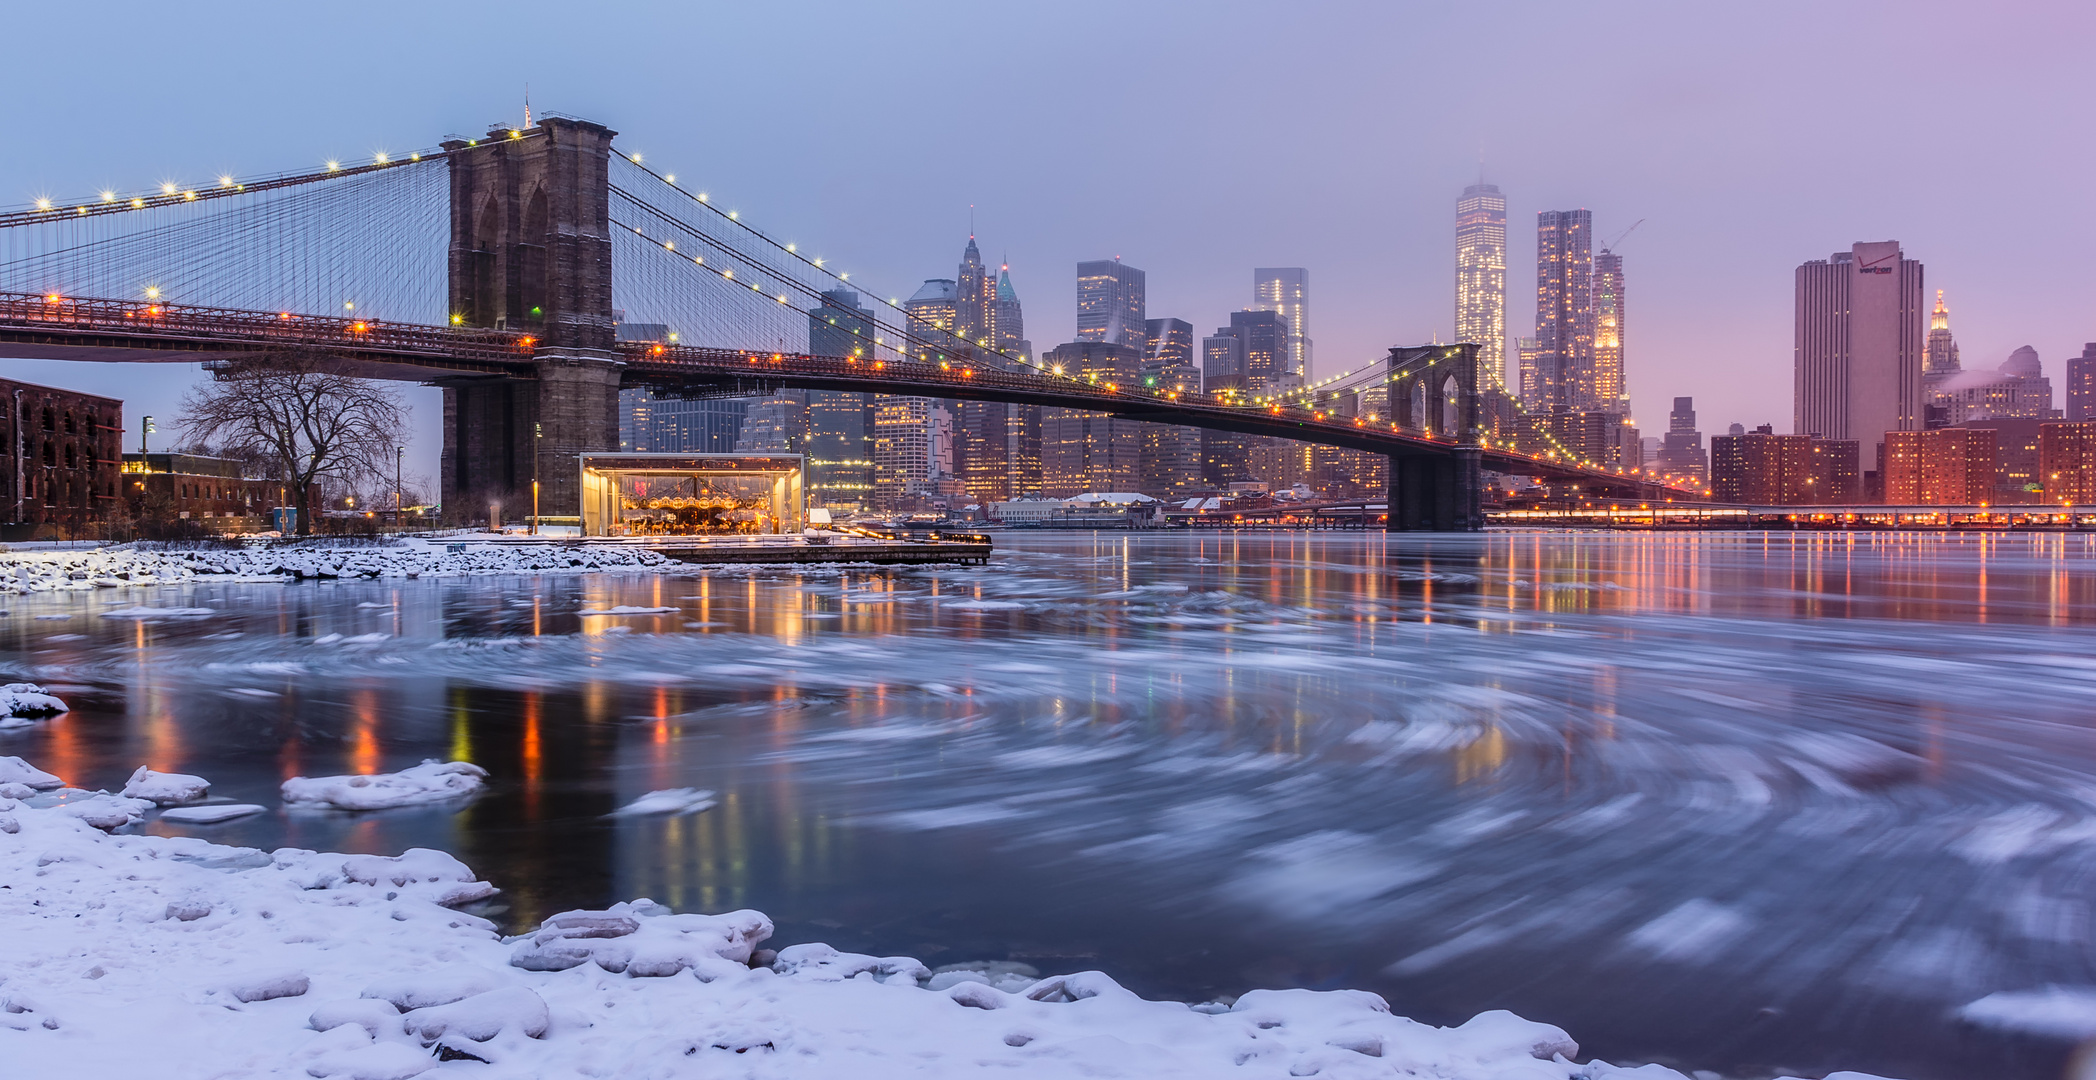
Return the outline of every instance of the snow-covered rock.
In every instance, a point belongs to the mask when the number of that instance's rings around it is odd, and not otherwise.
[[[140,766],[129,779],[120,794],[126,798],[142,799],[164,806],[193,802],[203,797],[211,785],[201,777],[187,774],[156,772],[145,766]]]
[[[0,686],[0,730],[15,727],[29,726],[33,721],[69,712],[69,706],[62,700],[50,694],[41,686],[29,683],[11,683]]]
[[[703,811],[717,804],[714,792],[706,789],[676,788],[650,792],[613,811],[613,816],[671,815]]]
[[[489,922],[442,906],[443,890],[471,872],[443,853],[415,849],[393,858],[284,849],[269,854],[187,838],[101,832],[60,806],[0,805],[18,829],[0,840],[0,1002],[0,1072],[10,1080],[67,1080],[82,1076],[250,1076],[401,1080],[413,1077],[789,1076],[814,1080],[878,1080],[999,1073],[1039,1080],[1146,1080],[1435,1077],[1439,1080],[1686,1080],[1672,1069],[1573,1062],[1576,1046],[1563,1030],[1494,1011],[1445,1029],[1394,1016],[1378,995],[1353,991],[1251,991],[1227,1008],[1145,1000],[1098,971],[1049,976],[1012,991],[972,978],[927,990],[924,966],[906,957],[869,957],[811,943],[783,948],[767,967],[755,949],[773,930],[760,913],[679,914],[646,900],[553,916],[527,937],[505,942]],[[1969,1018],[2023,1013],[2032,1002],[1997,1002]],[[2062,1000],[2061,1015],[2082,1013],[2081,1000]],[[2072,1019],[2040,1026],[2079,1032]]]
[[[484,769],[470,763],[425,760],[422,764],[397,773],[319,777],[295,777],[282,783],[281,796],[287,804],[320,805],[346,810],[374,810],[441,802],[470,795],[482,788],[487,774]]]
[[[20,757],[0,757],[0,784],[15,784],[34,790],[48,790],[64,787],[64,782],[61,778],[36,768]]]
[[[96,792],[84,798],[70,800],[59,805],[57,809],[97,829],[110,830],[142,820],[154,804],[146,800],[129,798],[102,792]]]

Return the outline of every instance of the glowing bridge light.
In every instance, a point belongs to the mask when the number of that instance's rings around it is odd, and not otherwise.
[[[116,196],[114,192],[110,191],[105,191],[101,193],[101,198],[104,203],[112,203],[116,201]]]
[[[377,164],[387,164],[390,160],[390,156],[385,152],[381,151],[374,154],[374,162]]]
[[[813,260],[813,265],[820,269],[823,265],[824,260],[818,257]]]
[[[694,256],[694,263],[697,265],[704,265],[704,261],[702,256]]]
[[[641,154],[637,153],[630,156],[631,163],[640,164],[643,159]]]
[[[733,279],[733,273],[732,269],[722,270],[722,275],[724,279],[731,280]]]
[[[330,160],[325,163],[328,171],[337,171],[340,167],[339,161],[334,160]]]
[[[511,129],[508,134],[510,139],[522,139],[522,131],[515,129]]]
[[[462,314],[453,314],[450,318],[451,325],[456,326],[464,325],[464,318]]]
[[[345,310],[354,310],[355,306],[354,301],[345,301],[344,306]]]
[[[676,183],[676,178],[674,174],[670,174],[665,177],[665,182],[672,184]]]
[[[786,250],[790,253],[796,253],[796,245],[791,243],[786,246]]]
[[[130,206],[133,208],[143,208],[146,202],[141,198],[133,198],[130,202]]]
[[[411,153],[409,160],[412,162],[419,162],[420,158],[419,152],[417,153]]]
[[[235,182],[231,176],[228,175],[219,177],[219,185],[222,187],[233,187]]]
[[[738,212],[730,210],[727,215],[730,220],[738,220]]]
[[[849,275],[848,273],[844,273],[838,275],[840,281],[844,280],[848,280]]]
[[[149,299],[158,299],[160,295],[160,290],[154,286],[148,286],[145,290],[145,296]]]
[[[161,190],[164,195],[174,195],[178,189],[176,184],[171,183],[165,183],[161,186]]]
[[[697,199],[703,203],[708,201],[708,193],[702,192],[697,194]]]
[[[35,203],[37,210],[47,210],[51,209],[53,205],[51,200],[47,198],[38,198]]]
[[[673,241],[665,241],[663,246],[666,250],[673,251],[676,249]]]
[[[187,201],[193,201],[196,197],[196,193],[193,191],[184,191],[182,194],[183,199]]]

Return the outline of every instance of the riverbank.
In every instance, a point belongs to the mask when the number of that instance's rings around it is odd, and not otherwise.
[[[995,964],[933,973],[914,958],[851,955],[814,942],[766,950],[773,923],[758,911],[682,915],[646,900],[551,916],[532,934],[504,940],[489,921],[446,906],[485,897],[494,889],[451,855],[420,848],[392,857],[230,847],[195,839],[103,831],[128,814],[97,813],[122,797],[57,787],[58,778],[17,769],[42,791],[25,800],[0,798],[0,1056],[12,1077],[237,1075],[402,1080],[412,1076],[623,1077],[712,1074],[812,1077],[940,1076],[996,1066],[1034,1077],[1387,1077],[1424,1074],[1455,1080],[1687,1080],[1673,1070],[1573,1063],[1578,1046],[1560,1029],[1492,1011],[1449,1029],[1392,1016],[1380,996],[1360,991],[1253,991],[1229,1003],[1185,1004],[1141,999],[1098,970],[1019,980]]]

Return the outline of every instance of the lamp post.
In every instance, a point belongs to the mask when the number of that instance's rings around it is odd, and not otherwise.
[[[147,435],[158,432],[154,422],[154,417],[150,415],[142,416],[141,439],[141,454],[147,453]]]
[[[540,491],[539,471],[540,441],[542,437],[542,423],[534,422],[534,439],[532,493],[532,503],[533,507],[530,534],[534,536],[538,535],[539,529],[540,511],[539,507]]]
[[[395,487],[396,505],[396,527],[402,527],[404,523],[403,490],[402,479],[402,462],[404,455],[404,446],[396,446],[396,483]]]

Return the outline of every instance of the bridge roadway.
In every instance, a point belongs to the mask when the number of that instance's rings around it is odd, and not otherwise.
[[[213,308],[166,303],[0,292],[0,354],[23,358],[98,361],[200,362],[287,348],[321,349],[348,360],[363,377],[419,382],[462,377],[531,378],[542,347],[529,335],[485,328],[432,326],[367,319]],[[1459,448],[1455,440],[1401,429],[1397,425],[1291,407],[1231,406],[1096,384],[1085,379],[913,361],[843,358],[629,342],[618,344],[621,383],[698,396],[769,393],[784,388],[885,393],[1083,409],[1158,423],[1299,440],[1400,458],[1450,455]],[[1628,475],[1562,464],[1502,447],[1481,447],[1480,465],[1494,471],[1578,484],[1597,495],[1657,499],[1688,494]]]

